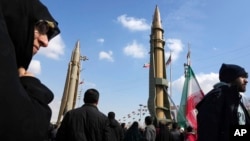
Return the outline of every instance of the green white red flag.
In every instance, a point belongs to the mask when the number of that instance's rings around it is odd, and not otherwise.
[[[195,108],[195,107],[199,101],[200,102],[201,100],[204,96],[204,94],[199,84],[191,67],[192,66],[187,65],[187,69],[186,76],[183,88],[181,102],[178,110],[177,119],[178,124],[182,127],[192,126],[195,129],[197,129],[197,120],[196,118],[197,112]]]

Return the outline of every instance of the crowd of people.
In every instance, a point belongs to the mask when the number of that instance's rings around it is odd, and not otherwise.
[[[191,127],[188,127],[186,131],[182,131],[177,122],[173,122],[167,123],[168,122],[160,121],[158,126],[153,124],[154,119],[150,116],[146,116],[144,120],[145,126],[143,129],[141,124],[140,126],[138,121],[134,121],[128,128],[125,123],[119,123],[115,118],[115,112],[111,111],[106,115],[98,110],[99,94],[98,90],[92,88],[87,90],[84,94],[84,103],[81,107],[71,110],[67,112],[62,121],[57,131],[56,136],[56,141],[78,141],[82,140],[93,141],[196,141],[196,134]]]
[[[33,56],[38,52],[40,47],[47,47],[50,40],[60,33],[57,21],[52,16],[45,5],[38,0],[0,0],[0,64],[1,68],[0,79],[0,109],[3,114],[0,117],[0,139],[6,141],[15,141],[19,140],[24,141],[197,141],[230,141],[230,129],[236,126],[243,125],[250,126],[250,117],[246,108],[241,99],[241,93],[246,91],[248,74],[243,67],[232,64],[222,64],[219,73],[219,78],[220,82],[209,92],[205,96],[197,106],[198,113],[197,117],[198,127],[196,132],[191,126],[181,129],[178,124],[173,122],[169,123],[165,121],[158,121],[157,125],[153,124],[154,117],[149,116],[145,117],[145,128],[141,128],[138,122],[134,121],[132,125],[127,128],[125,123],[119,123],[115,118],[115,112],[112,111],[106,114],[102,113],[98,108],[99,96],[98,90],[91,88],[86,91],[84,95],[84,104],[80,107],[67,112],[59,126],[50,124],[51,116],[51,110],[48,104],[52,101],[54,96],[50,89],[46,87],[43,83],[27,70]]]
[[[130,126],[127,126],[126,123],[120,123],[116,120],[115,116],[115,112],[111,111],[107,113],[107,115],[98,110],[99,94],[98,90],[92,88],[87,90],[84,94],[84,103],[81,107],[68,111],[64,117],[59,127],[56,125],[51,125],[49,129],[48,136],[49,136],[48,141],[82,141],[80,140],[93,141],[196,141],[196,134],[190,126],[186,131],[182,130],[176,122],[172,122],[160,121],[157,126],[153,124],[154,120],[152,116],[146,116],[144,120],[144,126],[140,125],[138,121],[134,121]]]
[[[204,141],[211,139],[214,141],[222,139],[224,141],[229,141],[229,127],[237,125],[249,125],[250,117],[244,105],[241,100],[241,96],[240,91],[245,93],[248,75],[244,68],[237,65],[229,64],[222,64],[219,74],[220,81],[205,97],[197,106],[198,114],[197,118],[198,124],[197,132],[190,125],[185,128],[179,126],[177,122],[158,121],[157,125],[154,124],[154,117],[146,116],[144,120],[145,126],[142,128],[138,121],[134,121],[128,128],[125,123],[119,123],[115,117],[115,112],[110,111],[107,115],[98,110],[98,106],[100,94],[97,89],[91,88],[85,91],[83,99],[84,103],[81,107],[68,111],[65,115],[59,127],[56,125],[51,125],[48,132],[47,139],[42,141],[79,141],[83,140],[90,141]],[[208,129],[214,130],[217,132],[211,132],[208,136]],[[220,128],[222,123],[226,128]],[[221,122],[215,122],[213,119],[219,120]],[[219,133],[223,132],[223,134]]]
[[[75,141],[80,140],[103,141],[178,141],[230,141],[230,128],[239,125],[243,125],[250,126],[250,119],[249,114],[241,100],[241,92],[245,92],[247,83],[248,73],[240,66],[232,64],[227,64],[223,63],[220,69],[219,74],[220,83],[214,85],[214,88],[209,92],[205,96],[197,106],[198,113],[197,117],[198,127],[196,132],[191,126],[188,126],[184,129],[179,126],[177,122],[158,121],[156,125],[154,124],[154,117],[146,116],[144,122],[146,126],[142,129],[138,122],[134,121],[131,126],[127,128],[124,123],[119,123],[115,118],[115,112],[109,112],[107,116],[97,109],[99,97],[99,92],[95,89],[88,89],[84,95],[84,101],[85,103],[82,107],[74,109],[66,113],[65,117],[64,117],[56,135],[56,141]],[[207,133],[211,130],[211,132]]]

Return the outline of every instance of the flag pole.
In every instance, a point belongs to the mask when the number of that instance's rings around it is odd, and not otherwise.
[[[170,97],[172,97],[172,62],[171,64],[172,60],[170,63]],[[170,57],[172,57],[171,54],[172,56],[171,50],[170,52]],[[172,59],[173,58],[171,58],[171,59]]]
[[[190,52],[191,54],[190,49],[190,43],[188,43],[188,48],[187,61],[187,65],[190,66],[191,65],[190,56]]]
[[[178,105],[177,107],[170,95],[168,95],[168,97],[172,103],[178,114],[179,110]],[[167,90],[166,87],[164,87],[164,90],[167,94]],[[182,114],[181,113],[182,118],[184,118],[186,117]],[[177,121],[177,116],[175,119],[176,123]]]
[[[188,76],[187,72],[188,66],[192,65],[191,64],[190,57],[191,54],[190,49],[190,45],[188,42],[188,52],[186,58],[187,56],[187,63],[184,63],[184,74],[185,78],[188,77],[187,74]]]

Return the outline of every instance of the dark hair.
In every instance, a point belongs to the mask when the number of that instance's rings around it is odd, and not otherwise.
[[[187,132],[192,132],[193,130],[194,129],[190,126],[187,127]]]
[[[115,117],[115,113],[113,112],[109,112],[108,115],[109,120],[110,119],[114,119]]]
[[[152,124],[153,120],[151,117],[152,116],[147,116],[146,115],[145,120],[146,125],[148,125]]]
[[[126,124],[127,123],[121,123],[121,127],[123,127],[124,128]]]
[[[130,128],[138,128],[139,127],[139,123],[136,121],[134,121],[131,126]]]
[[[172,125],[173,130],[174,129],[177,129],[179,126],[177,122],[174,122]]]
[[[87,103],[94,103],[98,102],[99,98],[99,92],[95,89],[91,88],[93,89],[89,89],[85,92],[84,97],[84,102]]]

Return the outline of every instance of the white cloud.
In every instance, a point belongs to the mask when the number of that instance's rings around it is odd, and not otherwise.
[[[103,38],[99,38],[98,40],[97,38],[97,42],[102,43],[104,43],[105,40]]]
[[[182,92],[184,81],[185,79],[183,75],[181,77],[176,80],[175,79],[172,83],[172,90],[176,92],[173,93],[179,94],[183,93]]]
[[[104,59],[110,61],[110,62],[114,62],[113,56],[112,58],[113,52],[111,51],[108,52],[102,51],[99,53],[99,59],[102,60]]]
[[[126,54],[124,55],[131,56],[134,58],[143,58],[147,55],[147,51],[146,50],[143,46],[142,44],[139,44],[135,41],[134,40],[132,44],[128,44],[125,48],[124,46],[123,52]]]
[[[29,66],[28,71],[33,73],[35,75],[39,75],[41,72],[41,64],[39,60],[32,60]]]
[[[38,53],[39,54],[41,54],[49,58],[55,59],[59,59],[60,56],[64,54],[64,51],[65,45],[60,35],[60,34],[58,35],[50,41],[48,47],[44,48],[45,47],[41,47]]]
[[[217,73],[214,73],[212,72],[208,74],[203,74],[201,73],[196,75],[197,80],[199,83],[202,89],[205,94],[210,91],[213,87],[213,85],[217,83],[218,81],[219,83],[219,77]]]
[[[174,61],[179,58],[179,54],[183,51],[184,46],[181,40],[179,39],[173,39],[169,38],[171,39],[166,39],[166,47],[170,49],[168,50],[170,50],[169,52],[166,52],[165,55],[167,57],[169,57],[170,53],[170,52],[171,50],[172,56],[171,57],[172,61]]]
[[[212,72],[208,74],[198,73],[200,74],[195,74],[195,75],[200,86],[204,93],[205,94],[210,91],[213,87],[213,85],[217,83],[218,81],[219,83],[218,75],[219,74],[215,73]],[[185,79],[183,75],[181,77],[174,81],[173,81],[172,85],[172,89],[175,91],[176,91],[177,94],[181,94],[182,93],[183,85],[179,85],[182,84],[184,84],[184,81]]]
[[[129,17],[125,14],[120,16],[117,19],[117,21],[121,23],[125,28],[127,28],[132,31],[141,31],[148,30],[150,29],[150,25],[146,23],[146,20],[144,19],[138,19],[133,17]]]

